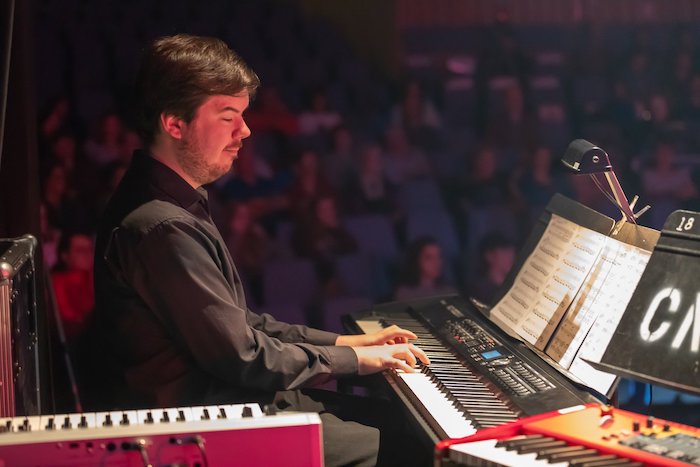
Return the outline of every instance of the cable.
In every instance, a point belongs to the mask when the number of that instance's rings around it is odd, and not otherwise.
[[[597,180],[596,174],[590,174],[590,176],[593,181],[599,190],[600,191],[605,195],[608,200],[612,203],[619,209],[622,211],[621,207],[615,198],[607,192],[605,190],[598,179]]]
[[[205,446],[204,445],[204,439],[199,435],[195,435],[195,436],[183,439],[171,438],[169,443],[181,446],[187,444],[192,444],[196,445],[199,450],[203,463],[203,467],[209,467],[208,459]]]

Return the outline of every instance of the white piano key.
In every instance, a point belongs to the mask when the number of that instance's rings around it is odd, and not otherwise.
[[[490,440],[476,441],[469,443],[454,445],[450,447],[450,458],[456,461],[471,465],[477,464],[476,460],[493,462],[503,466],[512,467],[564,467],[568,466],[568,462],[558,463],[550,463],[545,459],[536,459],[537,453],[520,454],[515,451],[509,451],[502,447],[496,447],[497,440],[491,438]]]
[[[378,332],[384,329],[381,323],[377,320],[357,320],[356,323],[365,334],[369,334],[373,333]]]
[[[398,371],[399,376],[413,393],[415,397],[425,408],[449,438],[457,438],[467,436],[473,434],[477,431],[470,421],[464,417],[463,413],[454,407],[447,397],[441,392],[437,388],[424,373],[406,373]]]

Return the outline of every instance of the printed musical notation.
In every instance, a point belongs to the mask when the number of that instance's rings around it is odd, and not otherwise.
[[[596,261],[606,242],[606,236],[581,226],[560,216],[553,214],[549,223],[539,242],[517,275],[513,285],[500,302],[491,310],[491,318],[510,333],[514,333],[540,350],[544,349],[562,317],[573,301]]]

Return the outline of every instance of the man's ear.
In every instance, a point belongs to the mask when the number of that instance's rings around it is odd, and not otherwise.
[[[160,123],[164,133],[168,134],[173,138],[178,140],[182,138],[182,132],[184,128],[185,123],[183,119],[172,114],[161,113],[160,118]]]

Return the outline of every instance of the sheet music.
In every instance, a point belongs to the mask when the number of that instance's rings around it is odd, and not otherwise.
[[[503,298],[491,311],[491,318],[502,327],[509,328],[538,349],[543,350],[565,311],[571,304],[605,244],[606,236],[576,224],[553,213],[551,219],[536,247],[526,261],[516,277],[513,285]]]
[[[568,370],[588,385],[602,394],[606,394],[617,376],[594,369],[581,358],[598,362],[602,357],[621,319],[651,256],[651,252],[618,241],[611,238],[607,242],[612,246],[606,249],[605,253],[609,254],[606,262],[609,270],[603,287],[598,286],[597,293],[590,300],[590,304],[587,308],[593,311],[589,312],[596,315],[588,333],[581,338],[583,342],[580,348],[571,347],[569,354],[575,353]]]

